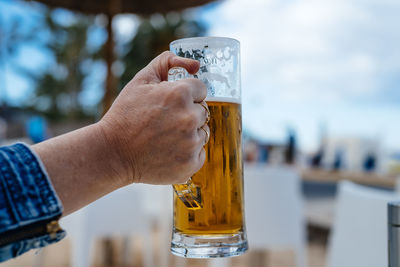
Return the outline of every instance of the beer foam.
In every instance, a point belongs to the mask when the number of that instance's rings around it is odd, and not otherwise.
[[[227,97],[213,97],[207,96],[205,100],[205,101],[218,102],[228,102],[232,103],[241,104],[241,100],[237,98]]]

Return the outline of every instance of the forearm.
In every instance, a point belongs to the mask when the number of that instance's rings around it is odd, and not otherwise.
[[[94,124],[75,131],[56,137],[35,145],[31,147],[38,155],[42,161],[46,169],[56,191],[64,207],[64,216],[72,212],[81,208],[106,194],[128,184],[124,173],[121,169],[122,164],[118,162],[119,158],[111,145],[104,135],[99,124]]]

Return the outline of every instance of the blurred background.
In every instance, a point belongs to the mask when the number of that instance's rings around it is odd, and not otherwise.
[[[97,121],[126,83],[153,58],[169,47],[169,42],[180,38],[198,36],[223,36],[235,38],[241,42],[244,151],[247,167],[291,169],[297,177],[301,212],[301,220],[306,238],[308,266],[324,266],[330,249],[329,239],[335,224],[335,213],[339,184],[344,180],[386,192],[397,192],[400,173],[400,36],[400,2],[393,0],[329,0],[325,1],[307,0],[280,1],[276,0],[240,0],[208,1],[181,4],[179,0],[169,8],[149,8],[139,12],[126,11],[114,1],[92,3],[93,6],[106,5],[105,11],[91,9],[88,1],[75,2],[74,10],[61,8],[69,1],[47,1],[51,6],[32,1],[0,0],[0,143],[4,145],[19,141],[35,143]],[[2,265],[7,266],[70,266],[73,240],[68,239],[46,249],[39,255],[32,253]],[[292,248],[274,250],[274,246],[268,246],[228,262],[233,266],[297,266]],[[124,241],[111,235],[97,242],[91,266],[144,266],[143,255],[139,254],[129,265],[113,258],[121,253]],[[163,240],[163,221],[157,216],[160,212],[153,205],[150,209],[153,240]],[[222,262],[191,260],[183,261],[170,256],[163,259],[174,266],[205,266],[210,263],[221,267]],[[170,244],[159,241],[161,248]],[[136,4],[145,7],[151,2]],[[155,256],[162,252],[155,247]],[[144,246],[138,241],[136,247]]]

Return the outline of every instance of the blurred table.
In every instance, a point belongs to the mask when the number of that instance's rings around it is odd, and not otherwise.
[[[337,171],[331,171],[316,169],[302,169],[301,172],[301,176],[303,181],[315,182],[324,183],[334,183],[338,182],[342,180],[348,180],[360,184],[377,187],[381,187],[390,189],[394,189],[396,186],[396,175],[384,174],[361,172]]]
[[[336,197],[336,185],[339,181],[346,180],[359,184],[390,190],[396,190],[396,184],[399,177],[395,175],[387,175],[374,173],[341,171],[332,171],[316,169],[301,169],[301,175],[303,182],[303,188],[306,183],[309,189],[311,184],[312,189],[304,192],[305,210],[305,216],[308,224],[314,226],[325,229],[330,229],[334,219],[334,212]]]

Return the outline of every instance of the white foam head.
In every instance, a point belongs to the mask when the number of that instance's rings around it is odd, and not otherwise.
[[[240,102],[241,94],[240,67],[240,42],[234,39],[222,37],[196,37],[177,40],[170,44],[170,50],[177,55],[198,60],[200,63],[200,68],[196,75],[197,79],[198,78],[206,84],[208,91],[208,97],[217,98],[234,98],[228,101],[231,102]],[[185,77],[190,77],[190,75],[186,75]]]
[[[216,102],[227,102],[232,103],[241,104],[241,100],[237,98],[225,97],[211,97],[207,96],[207,99],[206,97],[205,101]]]

